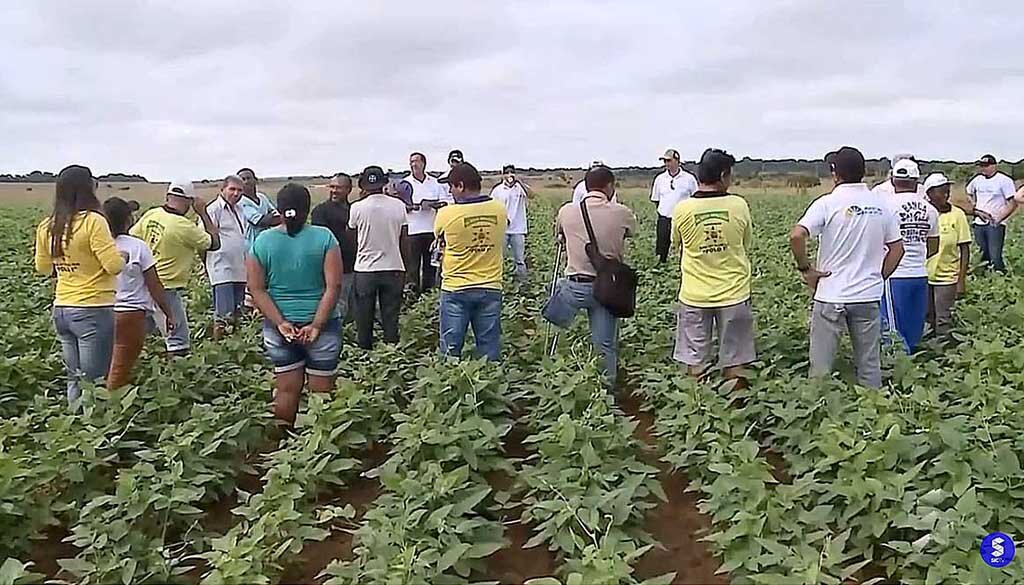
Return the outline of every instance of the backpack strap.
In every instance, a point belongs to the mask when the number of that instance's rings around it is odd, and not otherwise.
[[[579,202],[582,216],[589,240],[590,245],[593,247],[593,252],[597,257],[601,257],[589,214],[586,204],[585,205],[586,198],[585,198]]]

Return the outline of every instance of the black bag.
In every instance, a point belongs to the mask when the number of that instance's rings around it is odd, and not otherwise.
[[[635,314],[636,291],[638,283],[637,272],[631,267],[618,259],[602,256],[597,243],[585,201],[580,201],[580,207],[589,240],[585,247],[586,253],[597,273],[593,286],[593,297],[616,318],[629,318]]]

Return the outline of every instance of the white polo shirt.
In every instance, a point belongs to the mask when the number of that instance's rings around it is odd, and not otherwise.
[[[666,170],[657,176],[652,184],[651,201],[656,202],[658,215],[671,219],[676,206],[679,202],[689,198],[698,188],[697,180],[693,175],[680,168],[677,174],[673,176]]]
[[[492,189],[490,197],[505,204],[508,220],[508,226],[505,234],[527,234],[527,195],[525,190],[519,182],[510,187],[503,181]]]
[[[986,177],[980,174],[974,177],[966,186],[966,192],[974,199],[977,209],[987,212],[993,216],[998,216],[1005,213],[1009,200],[1014,198],[1016,190],[1013,180],[1008,176],[998,171],[993,177]],[[982,225],[986,222],[976,217],[975,224]],[[1006,225],[1006,221],[1002,221],[1002,225]]]
[[[582,180],[576,184],[573,191],[572,202],[577,205],[581,202],[588,192],[585,184],[585,180]],[[611,201],[617,203],[617,194],[612,197]]]
[[[872,188],[872,192],[885,195],[891,195],[895,194],[895,188],[891,180],[886,180]],[[927,194],[923,185],[919,183],[917,187],[917,195],[921,197],[927,201]]]
[[[205,266],[211,285],[246,282],[245,256],[247,252],[247,233],[248,225],[243,208],[237,204],[233,206],[227,203],[222,196],[219,196],[205,207],[212,223],[219,229],[220,249],[206,253]]]
[[[400,248],[402,227],[408,224],[405,204],[401,200],[381,193],[368,195],[350,206],[349,228],[357,231],[357,249],[354,272],[404,271],[405,267]]]
[[[820,279],[814,297],[816,301],[827,303],[849,303],[878,302],[882,297],[884,286],[881,270],[886,252],[886,245],[902,240],[897,222],[884,196],[874,193],[863,183],[838,185],[833,192],[818,198],[809,207],[798,223],[819,240],[817,271],[832,273]]]
[[[413,187],[412,204],[419,204],[444,201],[451,202],[451,197],[448,192],[447,186],[438,183],[437,179],[428,174],[422,182],[417,180],[411,174],[404,179]],[[433,233],[434,222],[437,211],[428,205],[424,205],[418,211],[409,211],[407,215],[408,221],[408,231],[409,235]]]

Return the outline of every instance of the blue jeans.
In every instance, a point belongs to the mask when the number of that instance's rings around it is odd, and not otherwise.
[[[165,289],[165,299],[170,310],[172,311],[176,326],[172,332],[168,333],[166,327],[166,318],[158,308],[153,313],[154,322],[157,328],[165,338],[165,345],[168,352],[187,353],[190,347],[190,333],[185,306],[182,297],[183,289]]]
[[[559,327],[564,328],[571,326],[580,310],[585,308],[588,314],[592,344],[602,359],[602,370],[610,385],[614,385],[617,374],[617,319],[593,297],[593,283],[574,282],[567,279],[557,281],[555,293],[544,307],[543,314],[544,318]]]
[[[112,307],[70,307],[54,306],[52,315],[55,329],[62,346],[62,356],[68,377],[66,390],[69,403],[77,401],[81,394],[79,383],[82,379],[93,381],[103,380],[109,369],[113,350],[114,332],[114,312]]]
[[[230,282],[212,285],[212,301],[215,320],[223,323],[237,318],[244,304],[246,282],[237,283]]]
[[[510,251],[515,264],[515,277],[519,280],[525,279],[527,275],[527,268],[525,259],[526,241],[526,234],[506,234],[505,239],[505,248]]]
[[[442,355],[460,357],[468,327],[472,326],[475,339],[477,353],[491,361],[498,361],[500,357],[500,342],[501,330],[500,317],[502,301],[502,294],[499,290],[476,288],[471,288],[454,292],[442,291],[440,295],[440,351]]]
[[[1003,251],[1005,236],[1006,226],[986,224],[982,225],[975,224],[973,227],[975,239],[980,250],[983,263],[989,265],[993,269],[1000,272],[1005,272],[1005,267],[1003,259]]]

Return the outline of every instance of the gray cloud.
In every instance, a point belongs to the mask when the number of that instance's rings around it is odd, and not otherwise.
[[[617,164],[653,164],[658,151],[673,145],[691,159],[711,143],[744,155],[817,157],[839,144],[856,144],[872,156],[910,149],[925,157],[969,159],[989,150],[1011,160],[1024,156],[1019,137],[1024,129],[1024,65],[1018,43],[1024,36],[1024,10],[1017,0],[993,0],[982,7],[953,0],[936,1],[825,3],[812,0],[693,2],[587,0],[483,2],[452,0],[437,2],[262,2],[182,0],[175,2],[6,0],[0,7],[5,33],[0,43],[0,172],[55,169],[75,160],[99,170],[139,171],[155,178],[217,176],[246,164],[266,175],[355,170],[371,162],[402,169],[411,150],[424,150],[436,167],[450,148],[460,147],[481,167],[494,168],[506,161],[535,166],[580,165],[596,157]]]

